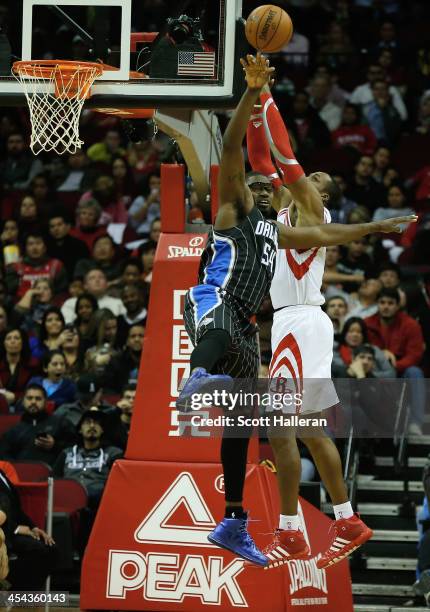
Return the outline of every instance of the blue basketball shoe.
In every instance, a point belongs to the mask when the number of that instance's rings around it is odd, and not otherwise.
[[[192,396],[195,395],[197,396],[206,393],[210,393],[216,390],[229,392],[233,387],[233,378],[228,375],[214,375],[210,374],[203,368],[199,367],[194,369],[190,377],[187,381],[184,387],[180,392],[178,399],[176,401],[176,408],[181,412],[187,413],[192,411]],[[201,407],[197,406],[196,410]],[[196,397],[197,402],[199,397]]]
[[[248,517],[235,519],[231,518],[224,518],[208,536],[209,542],[232,552],[236,555],[250,562],[263,567],[268,565],[268,560],[257,547],[251,536],[247,531]]]

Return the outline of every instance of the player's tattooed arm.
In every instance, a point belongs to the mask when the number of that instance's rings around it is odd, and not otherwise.
[[[406,225],[417,220],[417,215],[410,215],[381,221],[362,224],[343,225],[341,224],[329,224],[306,227],[297,227],[293,228],[277,223],[279,230],[279,247],[283,248],[304,249],[316,247],[346,244],[352,241],[357,240],[369,234],[376,233],[401,233]]]
[[[238,213],[248,214],[253,205],[252,195],[245,183],[245,169],[242,145],[253,106],[258,99],[262,87],[268,80],[273,70],[266,59],[260,53],[257,57],[249,56],[242,63],[245,73],[248,86],[239,103],[226,129],[223,140],[223,149],[221,158],[218,182],[219,196],[219,210],[215,225],[215,229],[228,229],[235,226],[238,221]]]

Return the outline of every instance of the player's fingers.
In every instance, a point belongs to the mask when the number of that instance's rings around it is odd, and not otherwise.
[[[255,58],[252,54],[248,54],[247,57],[248,63],[249,65],[254,64],[255,64],[256,59]]]

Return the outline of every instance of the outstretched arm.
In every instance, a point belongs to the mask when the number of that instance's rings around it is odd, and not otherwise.
[[[323,222],[323,205],[321,197],[318,191],[311,181],[307,178],[301,166],[295,157],[290,141],[288,132],[281,115],[272,97],[269,87],[265,86],[260,97],[263,108],[262,112],[265,130],[270,147],[282,174],[282,178],[293,198],[298,213],[297,226],[315,225]]]
[[[269,143],[266,134],[261,104],[255,104],[248,123],[247,134],[247,146],[248,158],[253,171],[257,172],[268,178],[271,182],[274,190],[274,194],[272,202],[272,208],[278,212],[280,210],[289,206],[291,199],[291,195],[288,190],[284,187],[277,170],[272,160]]]
[[[277,223],[279,230],[279,247],[291,249],[306,249],[316,247],[346,244],[352,241],[357,240],[371,233],[401,233],[401,229],[402,225],[417,221],[417,215],[410,215],[382,221],[360,224],[345,225],[339,224],[329,224],[319,225],[312,227],[297,227],[293,228]]]
[[[268,81],[273,70],[264,56],[258,53],[256,57],[248,55],[246,60],[241,60],[244,69],[248,87],[241,99],[229,123],[223,138],[223,145],[218,182],[219,194],[219,211],[215,225],[216,229],[227,229],[233,227],[237,224],[237,213],[241,211],[247,215],[254,204],[249,189],[245,183],[245,171],[242,144],[253,107],[258,98],[262,87]]]

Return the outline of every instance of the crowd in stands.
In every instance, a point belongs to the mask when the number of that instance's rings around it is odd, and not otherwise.
[[[160,219],[160,163],[175,160],[167,138],[161,134],[139,143],[130,142],[119,119],[84,109],[81,128],[85,146],[73,155],[32,154],[29,147],[29,118],[26,108],[0,108],[0,412],[20,414],[22,419],[0,439],[0,460],[40,460],[52,465],[55,475],[77,478],[89,492],[89,526],[96,510],[111,464],[125,451],[144,339],[155,252],[162,227]],[[336,341],[332,376],[344,378],[401,377],[414,380],[410,429],[413,434],[422,432],[426,395],[424,380],[430,369],[430,166],[427,158],[430,142],[430,51],[425,24],[430,7],[426,0],[406,2],[399,0],[291,0],[284,4],[296,23],[292,43],[271,59],[276,68],[274,95],[287,124],[297,157],[307,172],[321,170],[331,172],[342,194],[337,206],[330,211],[333,221],[344,223],[364,222],[417,212],[420,220],[400,235],[367,238],[341,247],[328,247],[324,287],[327,314],[333,322]],[[271,303],[267,298],[258,319],[261,330],[263,365],[270,361]],[[153,29],[161,28],[171,8],[165,0],[145,0],[142,4]],[[200,223],[209,217],[189,181],[187,185],[188,221]],[[40,41],[46,57],[52,56],[49,36]],[[260,3],[244,1],[244,15]],[[222,127],[227,116],[219,114]]]

